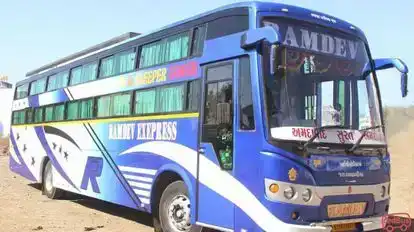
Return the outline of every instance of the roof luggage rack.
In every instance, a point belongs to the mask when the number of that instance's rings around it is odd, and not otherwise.
[[[124,41],[129,39],[140,35],[140,33],[130,32],[128,32],[101,43],[88,48],[73,54],[65,57],[58,60],[45,65],[41,67],[26,73],[26,76],[30,76],[36,74],[37,74],[48,69],[58,66],[58,65],[69,61],[88,54],[99,50],[110,46]]]

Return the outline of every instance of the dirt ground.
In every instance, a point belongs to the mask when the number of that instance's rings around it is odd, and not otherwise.
[[[88,198],[69,197],[64,200],[50,200],[41,194],[39,187],[35,185],[29,185],[25,179],[9,171],[8,164],[8,157],[3,155],[1,151],[3,146],[7,146],[4,141],[0,141],[0,232],[23,232],[30,231],[53,232],[79,232],[86,231],[109,232],[146,232],[153,231],[150,215],[108,203]],[[387,123],[390,129],[388,133],[388,140],[392,157],[392,176],[390,213],[408,213],[414,218],[414,150],[412,146],[414,139],[414,118],[400,117],[393,115]]]
[[[8,166],[8,157],[0,155],[0,232],[24,232],[28,231],[53,232],[80,232],[85,231],[108,232],[148,232],[153,231],[152,227],[152,221],[150,215],[101,201],[72,196],[62,200],[49,200],[46,196],[42,195],[38,185],[28,185],[28,183],[24,178],[9,171]]]

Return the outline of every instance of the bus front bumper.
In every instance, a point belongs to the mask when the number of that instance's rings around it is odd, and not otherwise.
[[[373,217],[369,218],[353,219],[344,220],[330,221],[318,223],[313,223],[308,226],[298,225],[290,225],[291,227],[288,232],[303,232],[307,231],[316,232],[328,232],[333,231],[333,225],[345,224],[356,223],[361,223],[363,227],[363,231],[372,231],[380,229],[382,229],[382,217]]]

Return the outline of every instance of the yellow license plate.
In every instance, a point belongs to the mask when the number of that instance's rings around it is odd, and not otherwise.
[[[366,206],[366,202],[361,202],[357,203],[353,203],[337,204],[328,205],[327,209],[328,217],[331,218],[345,217],[362,215],[365,211]]]
[[[353,231],[356,229],[356,224],[354,223],[349,223],[345,224],[341,224],[333,225],[332,227],[332,231],[335,232]]]

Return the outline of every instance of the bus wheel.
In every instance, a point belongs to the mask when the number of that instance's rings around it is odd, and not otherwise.
[[[43,187],[43,192],[48,198],[53,199],[57,199],[61,198],[63,194],[63,190],[58,189],[53,186],[53,176],[52,165],[50,161],[48,161],[44,169],[43,174],[43,179],[42,183]]]
[[[191,225],[191,211],[190,200],[188,195],[188,191],[184,182],[182,181],[175,181],[167,186],[162,195],[160,200],[158,212],[159,212],[159,224],[154,224],[154,228],[156,232],[198,232],[202,231],[202,228],[196,225]]]

